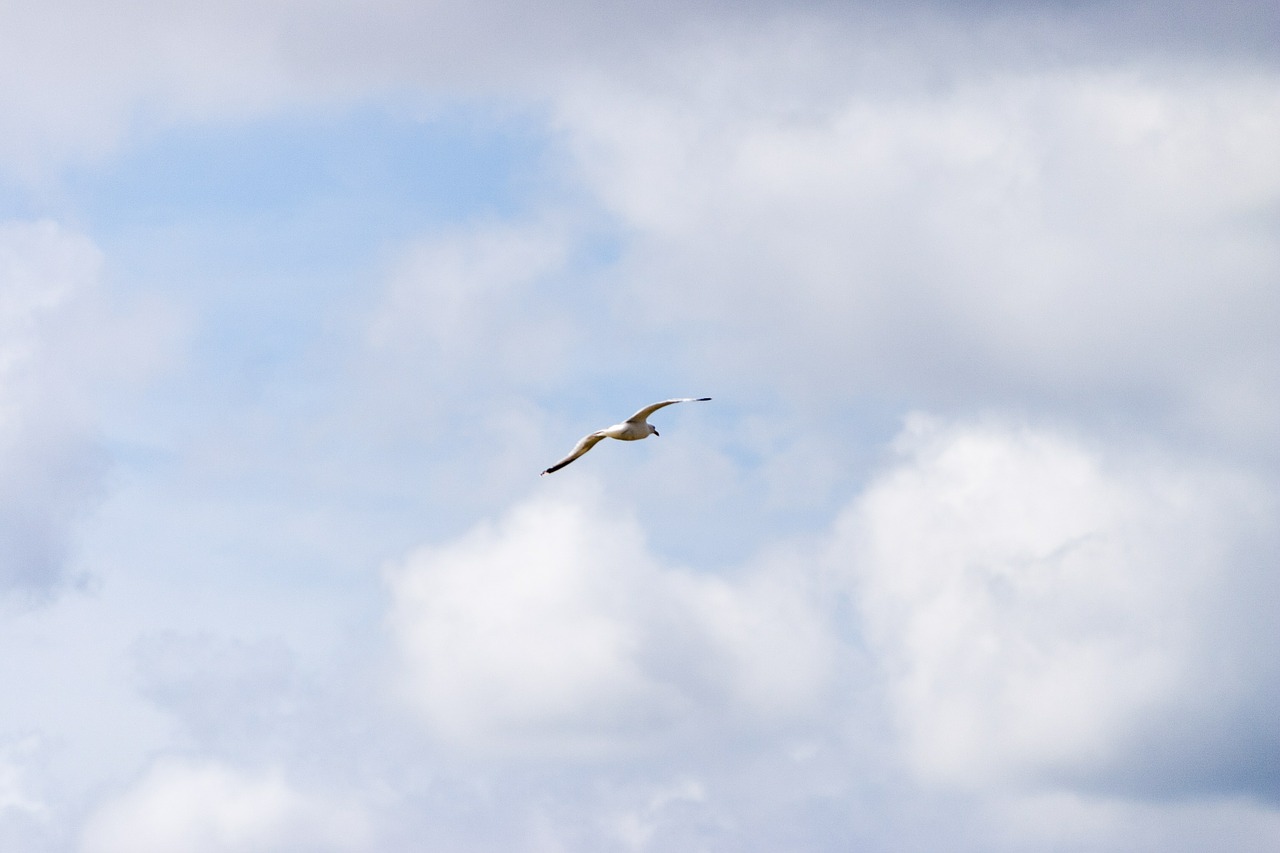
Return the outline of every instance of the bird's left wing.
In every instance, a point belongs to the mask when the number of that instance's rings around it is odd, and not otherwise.
[[[712,399],[708,397],[706,398],[681,398],[671,399],[650,405],[640,410],[627,419],[626,423],[644,423],[649,416],[659,409],[676,403],[702,401],[708,401]]]

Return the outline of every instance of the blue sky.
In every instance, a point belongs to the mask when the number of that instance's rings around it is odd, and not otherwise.
[[[1274,612],[1280,593],[1280,289],[1280,73],[1270,4],[684,4],[332,3],[102,4],[0,5],[0,681],[0,848],[55,853],[203,851],[1272,851],[1280,842],[1280,682]],[[657,413],[658,439],[606,443],[551,477],[537,476],[583,436],[655,400],[685,395],[715,398]]]

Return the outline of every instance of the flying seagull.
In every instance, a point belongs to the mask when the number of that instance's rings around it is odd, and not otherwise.
[[[627,441],[633,441],[646,438],[650,435],[659,435],[658,430],[647,422],[647,418],[657,410],[675,403],[708,401],[712,398],[684,398],[670,399],[650,405],[640,410],[623,422],[594,432],[582,438],[567,456],[542,472],[542,475],[552,473],[566,466],[588,451],[604,438],[610,438]]]

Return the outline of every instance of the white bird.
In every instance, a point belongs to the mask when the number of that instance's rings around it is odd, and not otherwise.
[[[670,399],[650,405],[640,410],[623,422],[594,432],[582,438],[567,456],[542,472],[542,475],[552,473],[566,466],[588,451],[604,438],[611,438],[626,441],[641,440],[651,435],[659,435],[658,430],[647,422],[647,417],[659,409],[676,403],[708,401],[712,398],[684,398]]]

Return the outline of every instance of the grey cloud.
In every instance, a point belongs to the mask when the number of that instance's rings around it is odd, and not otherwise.
[[[14,458],[0,460],[0,475],[5,479],[0,491],[0,542],[4,542],[0,562],[0,588],[40,599],[68,581],[67,562],[72,547],[74,522],[102,496],[102,479],[106,469],[105,455],[81,436],[71,435],[59,440],[27,435],[15,437]]]
[[[202,636],[167,633],[140,639],[134,649],[139,691],[175,717],[203,750],[243,755],[262,752],[294,741],[299,721],[315,702],[315,691],[309,688],[289,647],[280,640],[238,641]]]
[[[88,240],[47,223],[0,223],[0,389],[0,542],[0,589],[41,597],[67,581],[65,563],[72,542],[74,521],[100,496],[105,461],[79,397],[85,392],[90,377],[78,374],[82,306],[96,283],[99,255]]]
[[[434,96],[552,97],[562,81],[582,73],[610,75],[662,63],[675,46],[748,38],[774,42],[784,55],[794,32],[827,33],[846,52],[872,56],[909,46],[915,61],[894,68],[893,75],[947,82],[955,68],[979,69],[1009,64],[1026,68],[1077,62],[1127,63],[1140,58],[1186,55],[1194,60],[1275,64],[1274,5],[1263,0],[1241,4],[1107,2],[1082,4],[905,2],[892,4],[778,3],[633,4],[492,2],[462,6],[389,2],[264,3],[143,3],[109,6],[64,0],[36,7],[10,3],[0,14],[0,129],[0,168],[30,180],[48,181],[64,161],[101,158],[147,122],[237,120],[273,111],[290,102],[339,103],[394,91],[417,90],[428,104]]]

